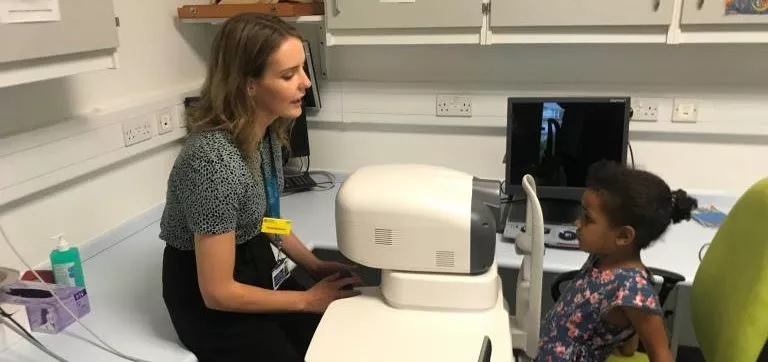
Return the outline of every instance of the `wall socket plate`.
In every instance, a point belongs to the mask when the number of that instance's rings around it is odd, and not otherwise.
[[[633,113],[631,121],[655,122],[659,120],[659,107],[662,100],[655,98],[633,98],[631,101],[631,106]]]
[[[176,119],[178,128],[185,128],[187,127],[186,122],[186,109],[184,105],[185,104],[179,104],[175,106]]]
[[[436,116],[441,117],[472,117],[472,108],[471,99],[469,96],[449,95],[436,95]]]
[[[175,122],[173,122],[173,109],[167,108],[160,111],[156,117],[157,123],[158,134],[160,135],[168,133],[172,131],[175,127]]]
[[[133,118],[122,123],[122,129],[124,144],[126,146],[130,146],[149,139],[152,138],[153,129],[152,124],[156,115],[146,115],[134,118]]]
[[[672,122],[676,122],[691,123],[697,122],[698,118],[698,108],[697,104],[693,101],[687,100],[675,100],[672,118]]]

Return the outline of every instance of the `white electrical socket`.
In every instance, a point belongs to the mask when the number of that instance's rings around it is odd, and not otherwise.
[[[184,105],[185,104],[179,104],[175,106],[176,119],[178,128],[185,128],[187,127],[186,122],[186,109]]]
[[[167,108],[160,111],[156,117],[157,121],[157,127],[159,135],[165,134],[170,132],[174,129],[173,114],[173,109]]]
[[[656,122],[659,118],[659,106],[662,100],[654,98],[637,98],[631,100],[631,105],[633,113],[632,120],[635,121]]]
[[[680,122],[693,123],[697,121],[698,117],[698,108],[696,103],[692,101],[680,101],[676,100],[675,102],[672,119],[673,122]]]
[[[471,117],[472,113],[471,98],[467,96],[449,95],[436,95],[436,116],[441,117]]]
[[[154,115],[145,116],[137,117],[129,120],[122,123],[122,132],[125,146],[130,146],[135,144],[152,138],[153,129],[152,124],[154,119]]]

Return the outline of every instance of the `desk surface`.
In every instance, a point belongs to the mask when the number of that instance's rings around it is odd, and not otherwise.
[[[101,252],[83,263],[92,311],[82,319],[84,323],[121,352],[150,361],[196,361],[195,357],[180,346],[162,301],[160,280],[163,243],[158,238],[159,222],[154,222],[148,227]],[[285,216],[292,219],[294,230],[304,242],[323,249],[336,249],[334,206],[337,187],[331,190],[309,192],[286,196],[281,200]],[[712,238],[716,230],[700,227],[695,221],[672,226],[666,236],[644,252],[644,260],[650,266],[673,270],[686,277],[687,283],[691,282],[698,266],[698,250]],[[81,340],[78,336],[92,337],[78,325],[72,325],[64,332],[57,335],[36,334],[44,344],[70,361],[121,361],[123,360]],[[560,272],[580,267],[587,255],[578,251],[547,249],[545,257],[545,271]],[[0,354],[0,362],[24,362],[53,360],[24,341],[20,341]],[[512,244],[497,241],[497,262],[500,267],[518,268],[521,261]],[[723,196],[699,196],[700,205],[714,204],[724,210],[729,210],[736,198]]]
[[[716,229],[706,228],[692,220],[671,226],[663,237],[643,252],[642,257],[647,266],[665,269],[679,273],[686,278],[685,284],[691,284],[699,264],[698,253],[703,245],[710,242],[716,233]],[[338,186],[332,190],[295,194],[284,197],[281,204],[285,217],[292,219],[293,230],[302,240],[309,241],[317,248],[333,250],[337,249],[335,223],[334,204]],[[580,268],[588,255],[580,251],[546,248],[544,260],[544,271],[554,273],[559,273]],[[514,244],[503,242],[498,235],[496,256],[499,267],[518,268],[523,258],[515,253]],[[694,195],[702,206],[713,204],[725,212],[729,211],[737,199],[733,196],[710,194],[708,195]]]
[[[81,321],[109,344],[123,353],[148,361],[196,361],[195,355],[181,347],[173,329],[162,299],[161,288],[161,263],[164,245],[159,238],[159,222],[154,222],[150,226],[83,262],[84,271],[91,310]],[[70,361],[97,362],[126,361],[91,344],[80,338],[96,339],[78,325],[73,324],[57,335],[35,333],[36,337],[51,350]],[[0,355],[0,361],[5,362],[55,361],[25,341],[19,341]]]

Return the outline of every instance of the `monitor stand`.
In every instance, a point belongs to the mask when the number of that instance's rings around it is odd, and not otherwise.
[[[545,228],[544,242],[546,246],[551,248],[578,249],[578,241],[576,231],[575,220],[579,217],[581,210],[581,202],[572,198],[540,198],[540,202],[544,218]],[[521,234],[525,232],[525,213],[526,203],[524,199],[522,200],[514,200],[507,205],[506,217],[502,234],[502,240],[509,242],[514,242]]]

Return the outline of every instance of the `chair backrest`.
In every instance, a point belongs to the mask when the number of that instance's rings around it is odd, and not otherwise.
[[[768,177],[753,185],[740,197],[723,222],[703,257],[694,279],[691,298],[691,311],[694,330],[701,349],[707,362],[755,361],[768,337]]]
[[[543,214],[536,192],[536,185],[533,177],[526,174],[523,178],[522,183],[526,196],[527,207],[526,212],[526,228],[524,233],[516,239],[515,244],[516,253],[523,256],[522,264],[518,273],[516,288],[515,318],[517,318],[517,325],[523,327],[525,335],[524,351],[528,357],[533,358],[537,355],[541,318],[541,309],[544,251],[545,253]]]

